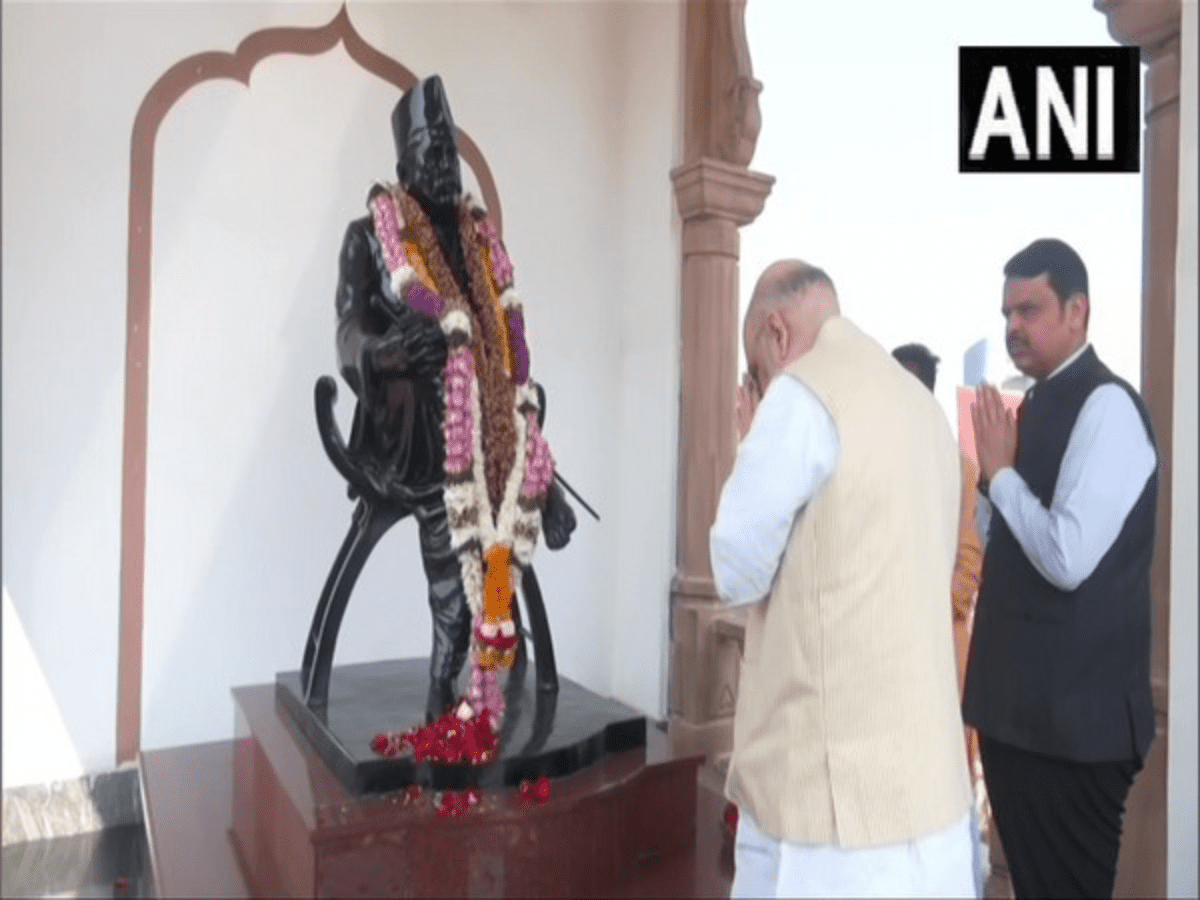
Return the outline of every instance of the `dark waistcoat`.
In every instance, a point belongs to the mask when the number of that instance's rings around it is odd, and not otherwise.
[[[1022,749],[1081,762],[1093,762],[1143,758],[1154,736],[1155,720],[1150,681],[1151,617],[1150,570],[1153,552],[1158,473],[1153,471],[1116,539],[1092,573],[1072,592],[1051,585],[1031,564],[999,510],[994,508],[982,574],[963,702],[964,720],[989,737]],[[1045,508],[1051,507],[1065,448],[1087,397],[1099,386],[1114,383],[1125,389],[1139,412],[1151,444],[1155,446],[1149,415],[1137,391],[1106,368],[1090,347],[1066,369],[1028,391],[1021,410],[1016,471]],[[1109,478],[1128,477],[1124,472],[1111,472]]]

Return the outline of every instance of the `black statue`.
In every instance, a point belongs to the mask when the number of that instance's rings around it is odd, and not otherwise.
[[[349,223],[342,246],[336,299],[339,369],[358,398],[349,443],[344,443],[331,411],[337,386],[327,375],[316,383],[316,410],[320,435],[331,461],[349,483],[350,497],[358,499],[350,529],[322,591],[304,655],[300,679],[310,708],[325,705],[337,631],[355,581],[374,545],[391,526],[410,513],[417,518],[433,628],[427,720],[437,719],[455,701],[455,682],[466,660],[472,637],[472,616],[452,532],[446,501],[447,442],[445,436],[447,357],[468,339],[438,321],[444,295],[459,296],[475,326],[470,346],[481,383],[483,444],[492,507],[501,503],[488,453],[495,425],[515,410],[537,420],[538,435],[545,415],[545,395],[540,385],[517,383],[529,373],[520,309],[508,312],[508,331],[497,331],[499,301],[486,289],[480,258],[508,260],[496,236],[486,245],[482,213],[463,202],[454,124],[440,78],[433,75],[403,94],[392,115],[400,188],[391,193],[377,184],[367,200],[374,214]],[[535,651],[539,691],[558,690],[548,623],[532,566],[521,565],[521,581]],[[551,550],[566,546],[576,520],[556,480],[541,493],[541,529]],[[392,197],[411,228],[381,234],[379,196]],[[416,282],[412,267],[403,269],[407,282],[395,274],[405,246],[425,260],[426,280],[436,282],[437,293]],[[519,642],[516,669],[524,672],[524,643],[519,630],[519,609],[512,604]],[[508,411],[492,396],[505,390],[516,399]],[[494,455],[510,447],[496,437]],[[456,444],[450,458],[466,451]]]

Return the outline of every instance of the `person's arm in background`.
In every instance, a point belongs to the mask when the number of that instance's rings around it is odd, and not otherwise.
[[[976,524],[976,501],[978,474],[975,466],[964,453],[962,457],[963,475],[962,500],[960,512],[959,544],[951,586],[953,617],[953,626],[960,693],[963,687],[968,647],[968,623],[974,604],[981,577],[983,551]]]

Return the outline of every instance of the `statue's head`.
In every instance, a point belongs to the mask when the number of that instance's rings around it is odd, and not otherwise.
[[[424,204],[441,207],[457,205],[462,191],[459,162],[455,139],[455,127],[440,76],[435,75],[421,80],[401,97],[392,114],[392,127],[398,156],[397,175],[405,188]]]

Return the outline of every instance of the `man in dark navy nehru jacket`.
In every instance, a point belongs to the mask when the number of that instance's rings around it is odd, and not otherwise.
[[[1147,410],[1138,393],[1101,363],[1086,338],[1090,306],[1086,268],[1076,252],[1059,240],[1038,240],[1006,264],[1002,306],[1009,354],[1018,369],[1035,379],[1016,418],[1004,409],[995,387],[981,386],[972,409],[982,487],[993,507],[963,701],[964,720],[978,730],[985,782],[1017,897],[1111,897],[1126,798],[1155,733],[1150,680],[1150,577],[1158,483],[1156,447]]]

